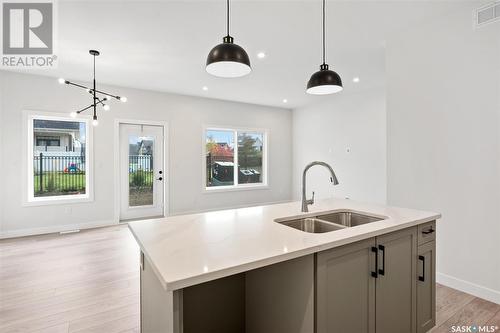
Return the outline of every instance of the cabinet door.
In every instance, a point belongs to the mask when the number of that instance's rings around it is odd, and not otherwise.
[[[435,241],[432,241],[418,247],[418,257],[417,272],[418,276],[417,281],[417,333],[423,333],[428,331],[435,326],[436,318],[435,274]]]
[[[379,274],[376,283],[376,332],[381,333],[414,333],[416,330],[416,285],[415,281],[416,275],[417,243],[417,228],[413,227],[377,237]]]
[[[375,238],[321,252],[317,254],[316,317],[316,333],[346,332],[367,333],[374,333],[375,323],[375,279],[370,273],[376,269],[375,262]]]

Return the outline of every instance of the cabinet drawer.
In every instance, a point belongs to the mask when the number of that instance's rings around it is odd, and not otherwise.
[[[427,223],[419,225],[418,228],[418,245],[420,245],[435,240],[436,230],[435,221],[432,221]]]

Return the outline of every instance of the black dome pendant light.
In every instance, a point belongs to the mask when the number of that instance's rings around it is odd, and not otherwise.
[[[310,78],[307,84],[307,88],[306,92],[309,94],[320,95],[331,94],[339,92],[343,90],[342,81],[340,77],[335,71],[329,70],[329,66],[325,61],[325,0],[323,0],[323,62],[320,66],[320,70],[314,73]]]
[[[227,34],[223,39],[223,43],[219,44],[212,49],[208,55],[206,63],[206,70],[208,73],[218,77],[231,78],[240,77],[249,74],[251,71],[250,61],[248,55],[244,49],[238,45],[234,43],[234,39],[229,34],[229,17],[230,13],[229,8],[229,0],[227,0]]]

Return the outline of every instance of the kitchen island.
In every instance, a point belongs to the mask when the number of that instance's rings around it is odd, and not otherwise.
[[[338,199],[329,199],[315,203],[309,213],[302,213],[300,202],[226,210],[133,222],[128,225],[141,249],[141,325],[143,333],[238,332],[395,332],[425,332],[435,324],[435,222],[441,214]],[[317,217],[316,226],[331,222],[335,230],[301,229],[295,221],[310,222],[302,219]],[[346,224],[346,218],[338,220],[337,216],[349,217],[360,215],[357,225]]]

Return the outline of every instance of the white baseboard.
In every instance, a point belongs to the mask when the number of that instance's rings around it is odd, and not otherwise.
[[[500,291],[495,290],[482,286],[463,280],[457,278],[443,273],[436,273],[436,281],[441,284],[451,288],[456,289],[461,291],[472,295],[495,303],[500,304]]]
[[[43,227],[37,228],[23,229],[15,230],[0,232],[0,239],[4,239],[11,238],[28,236],[46,234],[55,233],[73,230],[78,229],[82,230],[85,229],[108,226],[117,225],[118,223],[112,220],[106,220],[104,221],[100,221],[84,223],[63,225]]]

